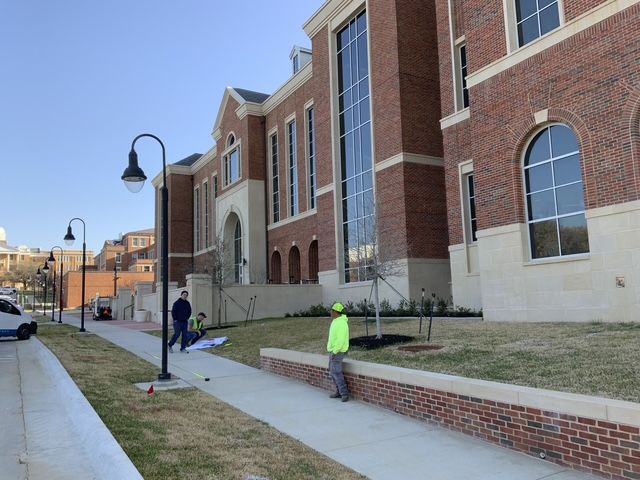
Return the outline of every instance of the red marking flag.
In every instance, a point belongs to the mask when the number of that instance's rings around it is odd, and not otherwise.
[[[149,388],[147,392],[149,397],[153,397],[154,395],[154,388],[153,383]]]

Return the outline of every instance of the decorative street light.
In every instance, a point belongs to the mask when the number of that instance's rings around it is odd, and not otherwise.
[[[33,307],[32,309],[34,313],[35,311],[36,297],[37,286],[41,279],[42,275],[42,274],[39,267],[38,269],[34,280],[34,295]]]
[[[154,139],[161,145],[162,151],[163,177],[163,184],[161,188],[161,244],[161,255],[162,271],[161,275],[162,283],[162,370],[158,377],[159,380],[167,380],[171,379],[171,375],[167,370],[168,330],[168,192],[166,182],[166,165],[165,146],[159,138],[151,134],[146,133],[138,135],[132,142],[131,149],[129,153],[129,165],[125,170],[121,178],[124,182],[126,187],[133,193],[137,193],[142,189],[144,182],[147,178],[143,171],[138,165],[138,158],[134,148],[136,141],[143,137],[149,137]]]
[[[86,224],[81,218],[75,217],[70,220],[67,230],[67,233],[64,238],[66,245],[72,245],[75,240],[75,238],[72,232],[71,223],[75,220],[82,222],[83,226],[83,239],[82,262],[82,273],[81,316],[81,325],[80,332],[85,332],[84,324],[85,302],[85,288],[86,266]]]
[[[47,262],[46,260],[42,269],[42,273],[44,277],[44,302],[43,306],[44,310],[44,315],[46,318],[46,312],[47,292],[47,275],[49,271],[49,267]]]
[[[60,274],[60,280],[59,303],[59,318],[58,323],[62,323],[61,317],[62,313],[63,306],[62,301],[62,286],[63,264],[63,257],[64,253],[62,248],[59,246],[53,246],[50,252],[50,256],[48,260],[49,263],[53,263],[54,267],[54,278],[53,287],[54,293],[53,297],[55,306],[56,285],[55,274],[55,263],[56,261],[53,255],[53,249],[60,249],[60,266],[59,270]],[[54,316],[54,309],[53,307],[51,321],[55,321]]]
[[[115,264],[113,269],[114,275],[113,279],[114,283],[114,290],[113,294],[114,300],[117,295],[117,282],[120,277],[118,277],[117,272],[117,267]]]

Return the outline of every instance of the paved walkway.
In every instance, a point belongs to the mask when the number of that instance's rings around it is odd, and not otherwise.
[[[200,351],[183,354],[177,352],[169,355],[169,372],[202,390],[287,434],[342,464],[375,480],[419,479],[436,480],[588,480],[595,477],[480,441],[471,437],[417,421],[356,401],[342,403],[328,397],[328,392]],[[131,324],[129,329],[125,322],[97,322],[85,319],[86,329],[160,367],[161,363],[161,339],[141,332],[138,325]],[[64,321],[79,325],[78,318],[67,316]],[[202,377],[210,377],[211,381],[205,382]]]
[[[0,338],[0,477],[4,480],[56,480],[119,479],[134,480],[142,478],[127,456],[54,355],[35,336],[25,342],[7,338]]]

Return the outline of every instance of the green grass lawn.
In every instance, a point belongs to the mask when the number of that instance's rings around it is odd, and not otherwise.
[[[526,386],[640,402],[640,323],[506,323],[437,318],[433,321],[431,343],[443,346],[441,350],[412,353],[399,350],[397,345],[370,351],[352,348],[348,358],[378,363]],[[257,320],[231,328],[210,331],[209,338],[228,335],[231,346],[214,348],[210,352],[259,368],[259,348],[272,347],[314,353],[324,353],[330,320],[328,318],[296,318]],[[416,319],[382,319],[382,334],[416,335],[416,340],[406,345],[425,344],[428,321],[423,322],[422,335],[418,334],[419,323]],[[365,336],[364,322],[360,319],[350,319],[350,337]],[[375,334],[375,324],[369,322],[369,335]]]
[[[150,399],[146,392],[135,387],[135,383],[154,381],[157,377],[157,367],[110,343],[93,334],[78,334],[78,329],[68,325],[60,325],[39,317],[38,338],[55,354],[144,478],[148,480],[172,478],[193,479],[243,480],[251,476],[273,480],[359,479],[363,477],[284,434],[195,388],[158,392]]]

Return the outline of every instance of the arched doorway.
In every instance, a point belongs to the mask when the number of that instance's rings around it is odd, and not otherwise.
[[[274,251],[271,258],[271,283],[278,284],[282,283],[281,270],[281,256],[278,251]]]
[[[319,261],[318,256],[318,242],[319,241],[315,240],[310,243],[308,258],[309,268],[309,280],[313,282],[317,282],[318,280]]]
[[[289,283],[297,284],[300,283],[301,278],[300,273],[300,254],[299,250],[297,246],[293,246],[290,250],[289,257]]]

